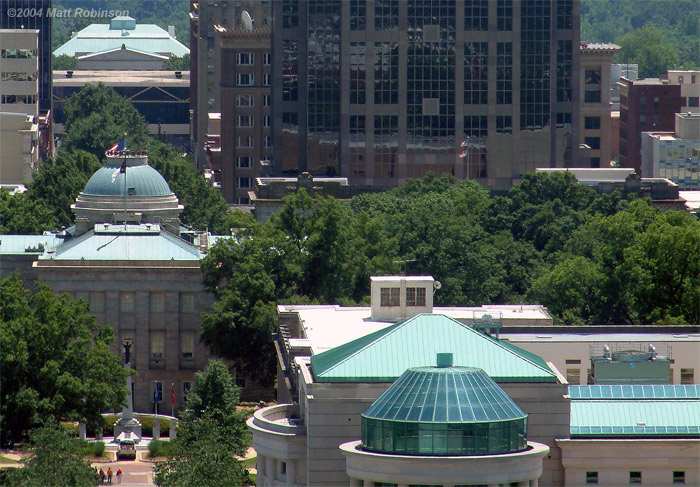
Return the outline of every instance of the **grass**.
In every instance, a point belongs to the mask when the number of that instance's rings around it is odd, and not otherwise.
[[[0,464],[14,464],[18,463],[18,461],[4,456],[0,455]]]
[[[257,457],[253,457],[241,461],[244,464],[245,468],[256,468],[257,464]]]

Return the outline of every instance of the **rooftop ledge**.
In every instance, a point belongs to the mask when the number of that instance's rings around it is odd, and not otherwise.
[[[260,409],[254,413],[253,417],[249,418],[247,422],[249,428],[255,431],[260,431],[268,433],[275,433],[283,435],[306,435],[306,428],[299,417],[299,409],[297,405],[289,404],[281,404]]]

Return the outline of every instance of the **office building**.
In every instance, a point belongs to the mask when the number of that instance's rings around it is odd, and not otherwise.
[[[697,484],[700,474],[696,460],[700,445],[700,388],[696,385],[570,385],[557,366],[542,355],[503,337],[521,334],[543,336],[537,343],[556,354],[565,348],[589,349],[591,341],[585,332],[570,340],[545,340],[559,332],[542,306],[488,306],[468,309],[432,307],[432,295],[439,287],[431,277],[382,276],[372,278],[371,307],[347,308],[330,305],[278,305],[278,404],[257,411],[248,422],[258,456],[257,486],[287,485],[312,486],[348,485],[360,487],[427,485],[434,486],[577,486],[591,484],[618,487],[638,479],[655,486],[671,487],[677,483]],[[695,361],[698,337],[669,338],[689,345],[686,360]],[[477,416],[472,417],[461,408],[469,403]],[[494,404],[501,404],[500,413],[492,416]],[[517,425],[526,416],[526,429]],[[640,367],[640,378],[649,372]]]
[[[700,71],[685,71],[669,70],[667,73],[669,83],[674,84],[679,84],[681,91],[681,111],[687,113],[700,113]]]
[[[221,68],[216,47],[216,35],[215,26],[219,26],[231,31],[242,31],[243,11],[247,12],[253,20],[253,29],[263,29],[269,26],[269,2],[258,0],[190,0],[190,62],[191,84],[190,106],[191,122],[190,147],[197,166],[203,170],[207,165],[206,146],[207,134],[211,132],[208,125],[208,112],[221,113]]]
[[[40,34],[39,30],[23,29],[0,29],[0,112],[18,113],[28,115],[38,121],[40,84],[39,79],[39,47],[38,43]]]
[[[579,135],[580,158],[589,161],[588,167],[595,168],[601,167],[606,168],[610,167],[611,155],[611,90],[609,89],[611,76],[611,63],[613,55],[620,51],[620,47],[614,44],[604,43],[580,43],[580,71],[579,76],[583,91],[580,108]]]
[[[675,113],[675,132],[642,132],[641,161],[642,173],[654,178],[666,178],[676,183],[681,190],[700,190],[700,113]]]
[[[52,7],[52,0],[0,0],[0,29],[38,30],[39,34],[36,56],[38,57],[38,77],[39,87],[38,100],[40,114],[44,117],[51,111],[52,87],[52,55],[51,36],[52,16],[48,13]],[[27,15],[9,15],[9,11],[27,13]]]
[[[675,123],[675,114],[681,111],[681,90],[679,84],[669,84],[668,80],[664,80],[657,78],[646,78],[633,81],[623,78],[617,83],[620,97],[620,121],[619,156],[621,166],[633,168],[643,177],[650,177],[650,174],[646,174],[641,171],[641,150],[642,132],[657,131],[673,132]]]
[[[252,28],[238,25],[231,30],[221,26],[215,26],[217,63],[220,73],[220,165],[210,164],[225,200],[230,204],[249,205],[250,201],[249,193],[254,185],[255,178],[266,175],[272,153],[270,76],[271,64],[269,27]]]
[[[36,169],[39,158],[39,130],[35,117],[21,113],[10,113],[0,111],[0,185],[17,186],[32,180],[32,172]]]
[[[420,178],[428,172],[477,179],[492,188],[507,188],[518,182],[524,172],[540,167],[567,167],[578,163],[576,143],[570,135],[578,132],[579,66],[579,0],[464,0],[375,0],[286,0],[272,3],[274,24],[272,31],[273,71],[273,170],[276,175],[305,172],[317,175],[349,177],[351,184],[395,186],[411,178]]]

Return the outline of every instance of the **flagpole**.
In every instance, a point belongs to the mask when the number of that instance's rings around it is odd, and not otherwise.
[[[171,383],[171,416],[175,417],[174,416],[174,408],[175,402],[174,387],[174,383]]]
[[[125,235],[127,231],[127,178],[126,163],[127,155],[125,151],[124,154],[124,208],[124,218],[125,232],[124,231]]]

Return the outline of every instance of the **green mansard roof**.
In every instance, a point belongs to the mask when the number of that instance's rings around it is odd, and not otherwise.
[[[423,366],[433,362],[437,352],[452,352],[455,366],[475,367],[482,369],[497,382],[557,382],[557,377],[543,359],[509,343],[492,338],[460,322],[440,314],[421,314],[311,357],[312,368],[316,382],[394,382],[407,368]]]

